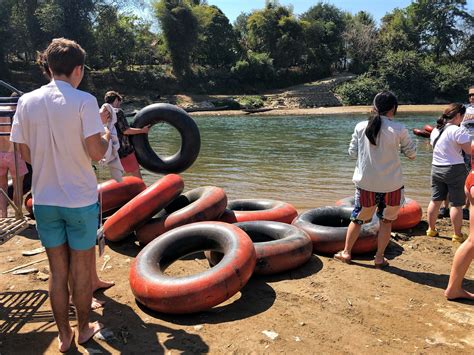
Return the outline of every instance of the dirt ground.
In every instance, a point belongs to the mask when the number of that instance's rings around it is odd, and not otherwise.
[[[455,247],[447,236],[452,233],[447,219],[439,222],[442,238],[429,238],[423,235],[427,225],[423,220],[414,230],[394,234],[386,255],[392,264],[384,271],[374,269],[369,256],[357,259],[355,265],[343,264],[327,256],[314,255],[308,263],[298,269],[275,276],[252,278],[242,291],[226,302],[206,312],[190,315],[168,315],[155,313],[140,306],[134,299],[128,281],[130,263],[140,250],[132,239],[109,245],[103,258],[98,260],[97,267],[102,278],[116,281],[116,286],[97,294],[98,298],[106,301],[105,307],[93,312],[92,318],[104,323],[105,329],[84,347],[77,345],[70,353],[110,354],[163,353],[302,353],[404,353],[434,353],[445,354],[474,353],[474,336],[470,327],[474,325],[474,308],[472,303],[448,302],[443,296],[443,290],[446,286]],[[47,293],[48,282],[38,279],[48,273],[47,261],[34,265],[41,273],[25,275],[0,274],[0,354],[52,354],[57,352],[57,330],[53,321]],[[0,272],[45,257],[44,253],[33,256],[22,256],[22,251],[40,247],[33,222],[29,228],[0,247]],[[171,274],[180,275],[196,273],[208,267],[203,255],[176,262],[170,269]],[[465,286],[473,292],[474,286],[470,280]],[[466,277],[473,280],[472,269]]]

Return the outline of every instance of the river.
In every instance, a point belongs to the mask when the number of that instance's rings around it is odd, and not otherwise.
[[[199,127],[201,135],[201,150],[198,158],[191,168],[181,174],[184,180],[186,191],[201,186],[211,185],[223,188],[229,199],[252,198],[264,198],[280,200],[291,203],[300,211],[320,206],[333,205],[336,200],[353,194],[354,187],[352,181],[355,161],[348,156],[347,150],[351,135],[357,122],[367,118],[362,115],[335,115],[333,116],[309,116],[269,117],[247,116],[225,117],[198,117],[194,118]],[[412,128],[421,128],[426,124],[434,124],[436,115],[425,115],[404,114],[395,118],[406,125],[418,147],[417,160],[411,161],[402,155],[401,159],[405,180],[406,196],[417,200],[425,210],[430,198],[430,178],[431,150],[427,139],[414,136],[411,132]],[[161,123],[153,126],[149,136],[151,145],[159,155],[172,155],[179,149],[180,137],[176,130],[167,124]],[[161,176],[144,170],[144,179],[148,186]]]

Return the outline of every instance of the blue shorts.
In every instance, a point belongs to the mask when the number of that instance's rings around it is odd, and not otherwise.
[[[42,245],[46,248],[52,248],[67,243],[71,249],[78,250],[87,250],[96,245],[99,213],[99,204],[95,203],[86,207],[72,208],[43,205],[34,205],[33,209],[36,221],[36,225]]]

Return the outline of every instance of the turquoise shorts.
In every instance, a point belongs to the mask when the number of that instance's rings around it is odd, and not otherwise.
[[[87,250],[96,245],[99,214],[99,204],[95,203],[86,207],[72,208],[43,205],[34,205],[33,210],[36,221],[36,225],[42,245],[46,248],[52,248],[67,243],[72,250]]]

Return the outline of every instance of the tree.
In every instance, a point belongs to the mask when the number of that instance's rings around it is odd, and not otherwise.
[[[209,65],[216,68],[221,67],[230,66],[234,64],[236,60],[239,51],[239,47],[236,35],[228,19],[219,8],[212,6],[202,5],[193,7],[193,12],[198,22],[198,34],[197,43],[193,55],[193,60],[198,63],[205,65]]]
[[[171,56],[174,74],[179,78],[183,78],[189,75],[191,71],[190,64],[190,55],[197,43],[198,29],[198,22],[187,2],[180,0],[158,0],[153,3],[154,11],[163,32],[167,47]]]
[[[367,12],[360,12],[349,19],[346,29],[343,34],[347,56],[350,62],[349,67],[350,70],[355,73],[362,73],[366,71],[375,60],[376,56],[377,36],[377,32],[373,18]]]
[[[407,14],[406,10],[396,9],[382,17],[382,23],[379,35],[379,41],[381,45],[381,52],[394,51],[407,51],[418,50],[420,47],[420,37],[418,29],[413,18]]]
[[[246,26],[247,30],[245,41],[247,45],[248,50],[259,53],[268,53],[276,68],[286,68],[299,62],[302,54],[303,46],[303,30],[300,24],[292,14],[290,9],[270,3],[265,9],[259,11],[255,11],[248,17]]]
[[[438,62],[443,55],[449,55],[453,50],[458,41],[462,37],[463,33],[459,25],[462,21],[473,19],[466,10],[467,0],[415,0],[407,9],[409,15],[413,18],[419,32],[421,43],[428,51],[433,53]]]
[[[319,66],[329,70],[332,65],[337,63],[343,56],[344,51],[342,38],[346,25],[343,12],[336,7],[332,5],[320,2],[301,15],[300,19],[303,25],[305,42],[308,53],[308,64],[314,66]]]
[[[45,0],[38,8],[35,13],[38,19],[41,29],[44,33],[45,39],[45,45],[49,42],[51,38],[60,37],[64,37],[76,41],[89,52],[94,48],[94,38],[92,34],[92,18],[95,8],[94,0],[77,0],[73,1],[65,0]]]

